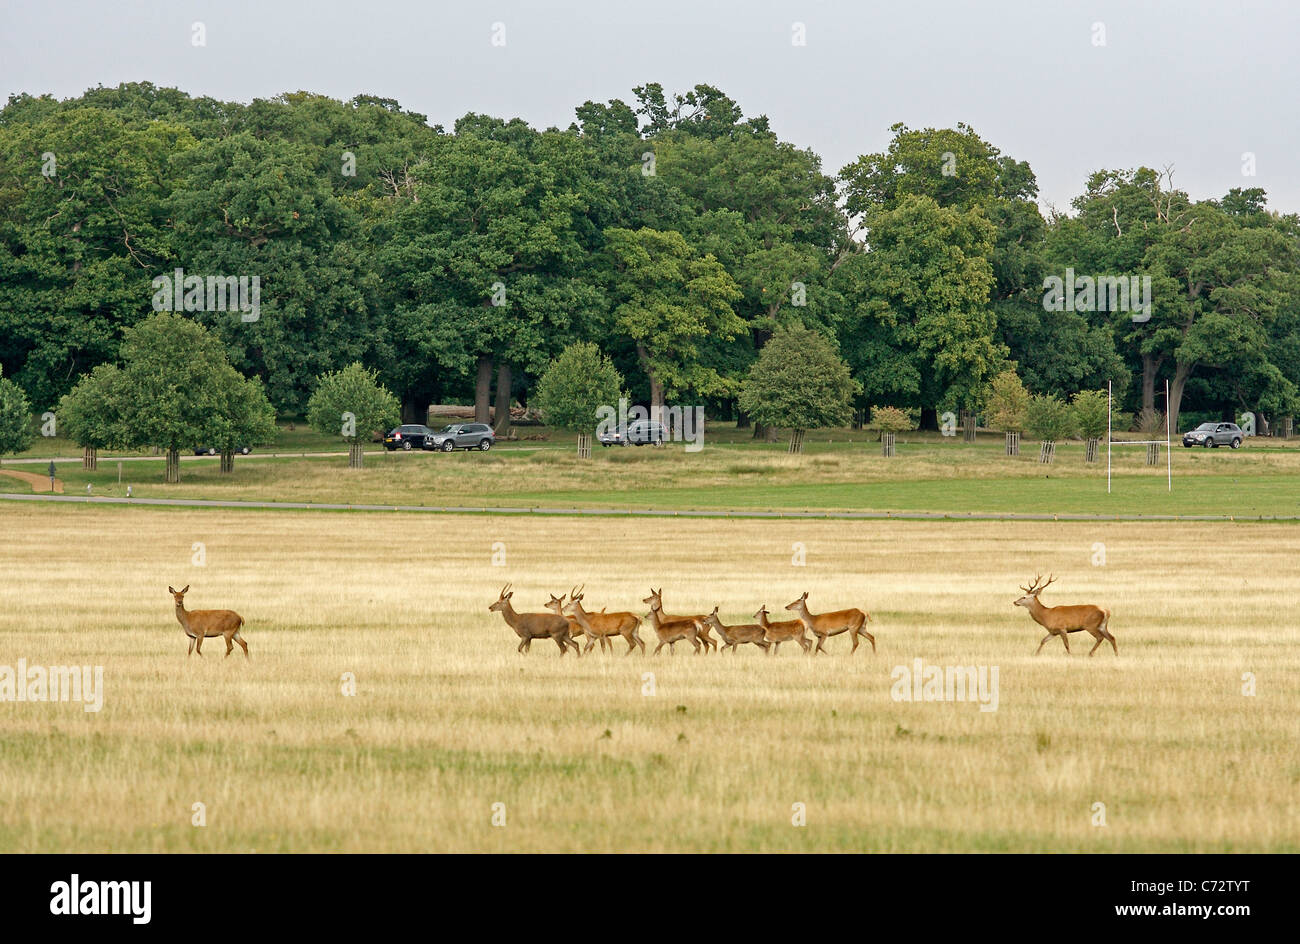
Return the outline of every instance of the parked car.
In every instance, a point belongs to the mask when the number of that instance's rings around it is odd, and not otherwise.
[[[399,448],[408,451],[415,449],[434,449],[434,438],[437,434],[430,427],[419,424],[406,424],[396,427],[384,436],[383,441],[386,449],[393,451]]]
[[[213,456],[218,455],[221,451],[218,447],[206,446],[195,446],[194,455],[206,455]],[[242,455],[247,455],[251,452],[251,448],[245,445],[235,448],[235,453]]]
[[[1235,423],[1220,422],[1218,423],[1204,423],[1183,435],[1183,446],[1189,448],[1196,445],[1204,447],[1217,447],[1221,445],[1228,445],[1234,449],[1240,448],[1245,434]]]
[[[663,424],[657,421],[645,420],[637,420],[628,425],[626,432],[617,429],[607,433],[602,433],[597,437],[603,447],[654,444],[661,444],[667,440],[667,433]]]
[[[495,435],[491,426],[481,423],[459,423],[446,426],[433,434],[431,447],[446,452],[451,452],[458,449],[489,451],[495,443]]]

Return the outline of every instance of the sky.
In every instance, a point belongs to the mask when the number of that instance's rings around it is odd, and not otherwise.
[[[467,111],[523,119],[537,127],[568,126],[579,103],[620,98],[633,105],[633,87],[659,81],[670,94],[704,82],[720,87],[750,116],[766,114],[779,137],[817,152],[831,174],[862,154],[885,150],[895,122],[918,128],[968,124],[1007,155],[1029,162],[1039,180],[1041,206],[1066,211],[1094,170],[1172,166],[1175,185],[1197,199],[1219,197],[1233,187],[1263,187],[1274,210],[1300,213],[1300,54],[1300,3],[1293,0],[1130,0],[1121,3],[1096,0],[888,0],[697,0],[456,2],[409,0],[282,2],[275,0],[51,0],[5,0],[0,11],[0,92],[75,97],[88,88],[138,80],[241,103],[301,89],[346,100],[360,92],[390,98],[448,128]],[[205,45],[194,46],[195,23],[202,23]],[[805,44],[793,42],[801,26]]]

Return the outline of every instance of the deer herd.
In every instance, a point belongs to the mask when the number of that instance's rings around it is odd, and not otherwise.
[[[648,619],[658,639],[655,655],[667,644],[672,655],[678,642],[689,642],[696,654],[732,649],[733,655],[741,644],[752,643],[772,656],[783,642],[796,641],[806,655],[825,651],[826,639],[848,632],[852,643],[851,653],[857,650],[861,636],[877,651],[875,637],[864,628],[871,618],[867,612],[854,608],[814,614],[808,609],[807,591],[784,608],[795,613],[796,619],[772,622],[765,604],[754,614],[755,623],[730,625],[722,623],[717,605],[709,614],[678,615],[663,612],[662,590],[652,588],[643,602],[649,606]],[[513,609],[511,584],[504,586],[488,609],[501,614],[520,640],[517,652],[527,653],[534,639],[548,638],[554,641],[563,655],[572,649],[576,655],[589,652],[597,644],[613,653],[615,636],[627,642],[626,656],[639,649],[644,654],[647,648],[639,634],[642,618],[631,612],[592,612],[583,605],[585,587],[571,589],[567,605],[564,596],[552,596],[544,606],[549,612],[520,613]],[[1110,611],[1093,605],[1045,607],[1037,597],[1056,577],[1043,582],[1040,574],[1013,605],[1027,608],[1033,619],[1049,631],[1034,654],[1038,655],[1051,636],[1059,636],[1069,654],[1068,634],[1085,630],[1096,639],[1089,657],[1107,640],[1118,656],[1117,642],[1108,629]],[[584,648],[577,645],[580,637],[587,638]]]
[[[662,589],[651,588],[650,595],[641,601],[649,606],[648,618],[658,640],[655,655],[667,645],[672,655],[678,642],[689,642],[696,654],[730,649],[734,655],[742,644],[751,643],[772,656],[783,642],[796,642],[806,655],[825,651],[826,639],[848,632],[854,653],[862,636],[876,653],[876,638],[864,628],[871,618],[867,612],[854,608],[814,614],[808,608],[806,592],[785,607],[796,619],[772,622],[765,604],[754,614],[755,623],[729,625],[722,623],[717,605],[707,614],[680,615],[663,612]],[[513,608],[511,584],[504,586],[488,609],[501,614],[520,640],[517,652],[528,653],[534,639],[551,638],[564,656],[571,648],[576,656],[590,651],[597,644],[613,653],[616,636],[627,642],[626,656],[639,649],[645,655],[646,645],[638,633],[643,619],[631,612],[589,611],[583,604],[585,586],[571,589],[567,597],[551,595],[544,612],[518,612]],[[1118,644],[1108,628],[1111,611],[1092,605],[1044,606],[1039,600],[1040,593],[1056,579],[1051,575],[1045,584],[1040,574],[1013,605],[1027,608],[1032,618],[1047,630],[1035,654],[1054,636],[1059,636],[1069,654],[1069,633],[1086,631],[1096,640],[1089,657],[1106,641],[1118,656]],[[237,642],[249,659],[248,646],[240,634],[245,620],[232,610],[186,610],[183,600],[189,585],[179,591],[167,587],[174,599],[176,617],[190,641],[188,654],[201,653],[203,639],[220,636],[225,640],[227,657]],[[579,648],[578,638],[586,637],[585,647]]]

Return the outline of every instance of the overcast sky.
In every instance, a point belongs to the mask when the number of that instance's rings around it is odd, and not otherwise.
[[[0,14],[0,90],[71,97],[91,87],[139,80],[242,103],[300,88],[345,100],[360,92],[389,97],[447,127],[468,110],[524,119],[537,127],[568,126],[575,106],[588,99],[633,101],[632,87],[657,80],[671,93],[704,82],[723,88],[750,115],[766,113],[780,137],[816,151],[832,174],[860,154],[884,149],[895,121],[917,128],[965,122],[1007,154],[1029,162],[1039,179],[1041,204],[1066,209],[1093,169],[1174,165],[1176,185],[1198,198],[1220,196],[1233,187],[1263,186],[1274,209],[1300,212],[1300,53],[1300,3],[1293,0],[1127,0],[988,0],[984,1],[698,0],[475,2],[396,0],[281,2],[274,0],[70,0],[47,2],[4,1]],[[192,45],[194,22],[204,23],[206,47]],[[806,28],[806,46],[791,44],[796,22]],[[491,44],[495,23],[505,26],[505,46]],[[1243,175],[1243,154],[1254,154],[1255,176]]]

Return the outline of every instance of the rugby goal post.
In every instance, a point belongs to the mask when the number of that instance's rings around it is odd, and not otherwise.
[[[1107,459],[1107,491],[1110,495],[1112,488],[1112,446],[1117,445],[1157,445],[1162,444],[1166,446],[1167,473],[1167,490],[1172,492],[1172,461],[1169,398],[1169,381],[1165,380],[1166,409],[1165,414],[1166,440],[1118,441],[1113,440],[1111,416],[1112,416],[1112,382],[1108,381],[1107,391],[1108,395],[1108,423],[1107,438],[1108,442]]]

